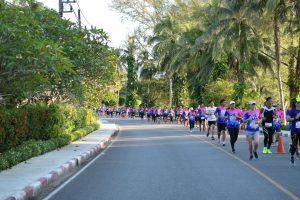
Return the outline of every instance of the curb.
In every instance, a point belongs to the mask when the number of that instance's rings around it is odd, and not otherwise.
[[[57,180],[62,176],[68,172],[80,166],[90,158],[97,154],[102,150],[106,148],[111,141],[114,136],[116,136],[119,131],[119,126],[116,125],[116,128],[112,134],[108,137],[102,140],[94,147],[80,155],[77,156],[68,161],[59,167],[51,171],[51,172],[44,176],[39,178],[39,179],[23,188],[22,190],[17,192],[6,198],[4,199],[7,200],[22,200],[31,199],[37,196],[42,190],[44,188],[49,184]]]

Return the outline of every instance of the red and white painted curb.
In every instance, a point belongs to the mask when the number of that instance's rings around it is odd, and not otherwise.
[[[100,142],[94,147],[90,149],[90,150],[79,155],[62,165],[44,176],[39,178],[38,180],[27,186],[20,191],[6,198],[6,200],[24,200],[32,198],[37,196],[41,191],[41,190],[49,184],[53,182],[68,172],[79,166],[90,158],[98,153],[106,147],[110,141],[113,135],[115,134],[116,130],[111,135]]]

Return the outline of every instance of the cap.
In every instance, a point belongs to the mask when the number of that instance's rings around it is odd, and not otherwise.
[[[251,105],[255,104],[257,103],[253,100],[252,100],[248,103]]]
[[[230,101],[230,104],[235,104],[235,101]]]

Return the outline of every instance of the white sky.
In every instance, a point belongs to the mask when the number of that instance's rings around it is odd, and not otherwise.
[[[94,26],[104,29],[104,31],[108,33],[110,38],[111,43],[110,45],[114,47],[118,47],[122,45],[129,33],[132,33],[135,27],[133,23],[126,21],[122,21],[121,16],[117,11],[112,10],[109,6],[112,0],[77,0],[81,9],[82,13],[84,14],[85,18],[81,16],[82,20],[82,26],[86,25],[89,29],[90,26],[89,23]],[[43,3],[46,7],[54,9],[58,11],[58,0],[37,0]],[[64,13],[64,17],[74,22],[78,22],[74,14],[75,13]],[[78,8],[77,4],[72,4],[74,9],[77,15],[77,8]],[[66,4],[65,10],[68,10],[68,6]],[[85,17],[88,20],[86,22]]]

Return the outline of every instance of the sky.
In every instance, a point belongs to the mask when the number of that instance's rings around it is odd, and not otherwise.
[[[104,31],[108,33],[111,42],[110,45],[114,47],[120,47],[124,42],[129,33],[133,32],[135,25],[131,22],[122,20],[122,15],[116,11],[112,10],[109,6],[112,0],[77,0],[83,16],[81,16],[82,20],[82,25],[89,27],[92,25],[105,30]],[[43,3],[46,7],[54,9],[58,11],[58,0],[36,0],[39,2]],[[64,13],[64,18],[70,19],[72,22],[77,22],[77,20],[74,13]],[[76,4],[72,4],[76,14],[77,14],[78,5]],[[65,10],[68,10],[69,7],[65,4]]]

